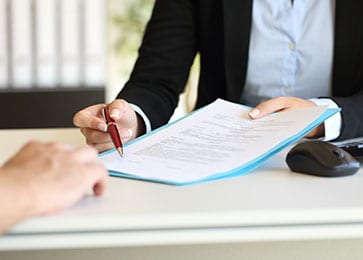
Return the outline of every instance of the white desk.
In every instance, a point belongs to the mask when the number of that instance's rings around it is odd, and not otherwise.
[[[0,237],[0,259],[64,259],[101,259],[105,255],[109,259],[150,259],[306,259],[363,259],[363,170],[353,176],[333,179],[313,177],[289,172],[284,162],[284,153],[280,153],[257,170],[245,176],[189,186],[181,187],[116,178],[110,178],[108,190],[105,196],[98,198],[90,197],[58,215],[31,219],[14,227],[9,234]],[[83,138],[76,129],[54,129],[52,130],[0,130],[0,139],[1,147],[0,160],[3,161],[16,151],[22,143],[31,138],[45,140],[58,140],[78,145],[83,145]]]

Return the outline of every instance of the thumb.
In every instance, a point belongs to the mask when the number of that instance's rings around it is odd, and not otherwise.
[[[264,102],[263,102],[254,108],[249,112],[249,116],[253,119],[257,119],[265,116],[269,114],[283,110],[287,108],[288,106],[288,102],[287,104],[288,99],[283,97],[280,97],[276,98],[270,99]]]

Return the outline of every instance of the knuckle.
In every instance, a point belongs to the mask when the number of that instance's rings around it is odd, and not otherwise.
[[[61,148],[61,144],[57,142],[51,141],[53,142],[49,142],[46,144],[49,148],[53,149],[57,149],[56,150]]]
[[[279,103],[284,103],[284,102],[286,98],[287,97],[280,96],[278,97],[277,98],[276,96],[275,101]]]
[[[28,141],[25,145],[25,147],[30,147],[39,146],[41,143],[39,141],[35,140],[32,140]]]
[[[112,106],[119,107],[124,105],[125,101],[122,99],[117,99],[113,101],[110,105]]]

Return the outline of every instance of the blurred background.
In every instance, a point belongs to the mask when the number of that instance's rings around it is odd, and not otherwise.
[[[151,15],[154,0],[109,0],[108,6],[109,17],[108,21],[109,27],[109,48],[108,64],[109,68],[108,73],[108,87],[106,96],[107,100],[112,100],[117,94],[127,80],[137,56],[137,51],[140,44],[145,27]],[[192,68],[190,77],[186,87],[185,93],[181,95],[179,105],[171,120],[173,120],[184,115],[192,110],[194,106],[196,95],[197,76],[198,72],[197,62],[197,58]]]
[[[145,27],[151,15],[153,5],[155,0],[0,0],[0,109],[12,111],[21,117],[15,117],[10,114],[0,121],[0,128],[22,128],[67,127],[72,126],[72,116],[80,109],[92,104],[112,101],[128,79],[136,58]],[[194,105],[197,69],[197,65],[193,65],[191,76],[186,86],[186,92],[181,95],[180,103],[172,119],[173,120],[191,111]]]
[[[108,13],[107,17],[108,23],[108,66],[107,83],[108,87],[106,93],[106,99],[110,101],[114,98],[127,80],[137,56],[137,52],[142,39],[143,32],[148,20],[150,17],[154,0],[108,0]]]

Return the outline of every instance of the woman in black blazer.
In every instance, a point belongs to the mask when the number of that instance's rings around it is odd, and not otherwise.
[[[246,78],[252,13],[252,0],[157,0],[152,15],[147,27],[136,64],[129,80],[119,94],[116,101],[110,104],[111,108],[119,108],[114,118],[119,121],[121,134],[126,140],[142,134],[144,130],[142,120],[127,103],[134,104],[141,108],[151,122],[151,127],[156,128],[168,122],[178,103],[179,94],[183,92],[195,54],[200,53],[201,66],[196,107],[200,107],[220,98],[236,102],[240,100]],[[342,109],[342,127],[339,139],[344,139],[363,136],[363,26],[363,2],[352,0],[336,0],[334,58],[333,69],[332,98]],[[100,117],[95,116],[101,105],[89,107],[75,115],[74,123],[82,129],[89,142],[102,150],[113,146],[106,137],[100,138],[101,133],[94,134],[92,130],[105,128]],[[267,111],[265,104],[259,107],[263,115],[274,110],[313,105],[311,101],[295,98],[287,98],[270,100]],[[323,133],[321,126],[309,135],[316,138]]]

